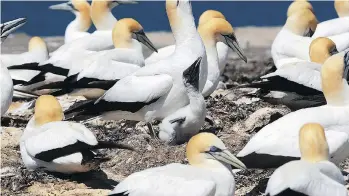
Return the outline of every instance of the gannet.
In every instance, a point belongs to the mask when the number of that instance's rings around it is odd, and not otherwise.
[[[286,64],[274,72],[261,77],[262,81],[255,82],[247,85],[241,85],[240,88],[244,87],[260,88],[263,92],[270,91],[281,91],[285,93],[282,95],[273,93],[269,94],[265,97],[260,97],[264,100],[273,104],[284,104],[293,110],[297,110],[303,108],[325,105],[326,101],[322,93],[321,80],[321,73],[320,75],[321,66],[330,56],[338,53],[335,43],[331,39],[321,37],[312,41],[309,51],[309,54],[311,62],[298,62]]]
[[[35,112],[33,117],[28,123],[20,140],[20,150],[22,159],[27,169],[42,169],[56,172],[67,173],[86,172],[98,168],[100,163],[108,160],[108,158],[102,157],[98,157],[94,150],[105,148],[119,148],[132,150],[132,148],[128,146],[111,142],[98,141],[93,133],[83,125],[74,122],[62,121],[64,117],[61,105],[56,98],[50,95],[43,95],[38,98],[35,105]]]
[[[345,196],[349,195],[345,186],[345,182],[341,172],[336,165],[328,161],[329,157],[329,147],[326,138],[324,129],[319,123],[307,123],[301,127],[299,134],[299,144],[301,156],[301,160],[293,161],[287,163],[275,170],[269,179],[266,190],[266,194],[271,196],[280,195],[300,195],[319,196],[317,195],[326,196]]]
[[[124,119],[149,122],[154,119],[162,119],[168,116],[189,104],[189,99],[182,78],[183,71],[191,65],[201,56],[202,60],[200,67],[199,90],[201,93],[207,78],[207,63],[205,49],[202,41],[196,29],[192,12],[190,1],[186,0],[178,1],[166,0],[166,10],[176,42],[176,50],[171,56],[158,62],[143,67],[131,75],[120,80],[100,98],[94,103],[90,103],[74,107],[66,111],[66,114],[71,114],[76,112],[79,114],[88,114],[96,115],[100,114],[103,119]]]
[[[187,142],[193,135],[197,134],[200,129],[204,124],[206,113],[206,105],[205,101],[203,97],[199,91],[199,77],[200,69],[201,57],[191,65],[188,69],[183,72],[183,82],[187,92],[189,100],[189,104],[163,119],[159,127],[160,131],[159,134],[159,138],[169,144],[177,144]]]
[[[232,27],[230,23],[224,19],[216,11],[205,11],[200,18],[198,29],[200,35],[204,42],[207,56],[208,68],[208,75],[206,83],[202,93],[205,97],[209,96],[216,88],[219,82],[220,76],[224,70],[228,51],[224,49],[228,45],[232,49],[233,49],[246,63],[247,59],[239,45],[235,35]],[[171,45],[161,49],[162,51],[166,51],[163,53],[165,54],[153,55],[147,58],[146,62],[154,62],[159,59],[166,57],[173,53],[175,49],[175,45]],[[220,44],[219,40],[225,40]],[[224,51],[222,53],[218,55],[220,51]],[[217,49],[218,45],[220,50]]]
[[[335,163],[339,163],[348,156],[349,146],[349,123],[348,119],[349,111],[349,87],[347,82],[349,71],[349,52],[342,52],[328,58],[323,65],[321,71],[322,85],[322,89],[327,102],[327,105],[299,110],[288,114],[261,129],[258,133],[253,136],[244,148],[240,151],[238,155],[248,167],[276,167],[290,160],[299,159],[300,155],[298,148],[298,131],[302,125],[309,122],[320,123],[324,128],[329,146],[330,160]]]
[[[13,93],[13,82],[8,70],[7,69],[5,65],[3,65],[2,61],[0,58],[1,67],[1,71],[0,75],[1,75],[0,79],[1,89],[0,87],[1,94],[0,98],[1,102],[1,117],[5,114],[9,107],[12,101]],[[1,24],[1,43],[6,39],[8,35],[26,23],[26,19],[24,18],[20,18],[7,22]]]
[[[135,2],[131,0],[127,1],[96,0],[92,2],[91,11],[91,18],[97,30],[90,35],[76,40],[70,43],[65,44],[52,53],[50,57],[47,61],[42,62],[36,66],[16,66],[15,69],[26,69],[35,70],[57,74],[58,75],[67,76],[70,68],[71,68],[74,61],[79,60],[83,61],[87,57],[99,51],[114,48],[112,38],[112,30],[117,20],[112,14],[110,10],[121,3],[131,3]]]
[[[349,5],[348,1],[342,0],[335,0],[334,2],[334,6],[339,17],[340,18],[337,18],[325,21],[318,24],[316,30],[312,36],[312,38],[325,37],[337,35],[344,33],[349,32]],[[307,9],[313,12],[314,13],[313,7],[312,6],[309,2],[305,1],[295,1],[290,5],[288,9],[287,16],[289,17],[300,10]]]
[[[245,169],[246,167],[235,156],[231,154],[220,139],[212,133],[199,133],[191,138],[186,147],[186,156],[188,159],[190,165],[185,165],[177,163],[173,163],[165,166],[152,168],[132,174],[117,185],[109,195],[149,196],[147,195],[160,196],[164,195],[169,196],[196,195],[194,196],[229,196],[234,195],[235,189],[235,183],[234,176],[231,170],[232,166],[236,168]]]
[[[90,16],[90,4],[85,0],[69,0],[71,1],[50,6],[49,9],[56,10],[63,10],[72,12],[75,16],[75,19],[71,22],[68,25],[65,31],[65,35],[64,40],[65,43],[69,43],[80,38],[91,35],[87,32],[90,27],[92,22]]]
[[[25,19],[27,18],[19,18],[14,20],[13,20],[3,23],[1,23],[1,44],[8,36],[8,35],[15,31],[17,29],[25,24],[27,20]]]
[[[115,49],[102,51],[87,57],[81,62],[78,61],[74,62],[72,67],[69,71],[68,76],[65,81],[42,86],[36,89],[58,88],[62,88],[62,92],[55,92],[56,95],[72,92],[73,93],[70,95],[83,96],[90,99],[96,99],[103,95],[104,91],[110,88],[120,79],[131,74],[140,68],[144,66],[144,56],[143,56],[141,43],[150,48],[151,50],[156,51],[156,49],[152,43],[145,34],[142,26],[135,20],[131,18],[126,18],[118,21],[114,26],[112,36]]]

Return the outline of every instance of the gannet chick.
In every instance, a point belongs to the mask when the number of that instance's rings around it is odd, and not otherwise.
[[[151,50],[156,51],[156,49],[152,43],[145,34],[142,26],[135,20],[131,18],[126,18],[118,21],[114,26],[112,36],[115,49],[102,51],[85,58],[82,62],[80,61],[75,62],[69,72],[68,77],[65,81],[59,83],[55,83],[42,86],[36,89],[62,89],[61,91],[53,93],[55,96],[67,93],[71,93],[71,95],[80,96],[84,96],[90,99],[96,99],[103,95],[105,90],[107,90],[113,86],[115,82],[131,74],[139,69],[139,68],[144,66],[144,56],[143,56],[141,43],[150,48]]]
[[[90,8],[91,10],[89,3],[85,0],[70,0],[68,2],[50,6],[49,9],[56,10],[63,10],[72,12],[75,16],[75,19],[71,22],[68,25],[65,31],[65,35],[64,39],[65,43],[69,43],[85,36],[89,36],[91,34],[87,32],[90,27],[92,23],[90,16]]]
[[[2,61],[0,58],[1,67],[1,71],[0,76],[1,74],[0,81],[1,87],[0,89],[1,93],[0,97],[1,105],[1,116],[3,116],[9,108],[12,101],[13,93],[13,82],[8,70],[7,69],[5,65],[3,65]],[[6,39],[8,35],[26,23],[26,19],[24,18],[20,18],[7,22],[3,23],[0,25],[1,29],[1,43]]]
[[[26,18],[19,18],[14,20],[13,20],[3,23],[2,22],[0,26],[1,28],[1,44],[8,36],[9,35],[17,29],[24,25],[26,22],[27,21]]]
[[[297,195],[302,194],[312,196],[316,196],[320,195],[325,196],[346,196],[348,195],[344,179],[341,172],[336,165],[329,161],[329,147],[326,138],[324,129],[319,123],[309,123],[302,126],[299,133],[299,144],[301,156],[301,160],[293,161],[289,162],[275,170],[275,171],[269,179],[265,193],[271,196],[278,195]]]
[[[200,67],[199,90],[201,92],[207,79],[207,62],[205,48],[203,43],[196,29],[191,7],[190,1],[186,0],[173,1],[169,0],[166,3],[166,10],[176,42],[176,50],[171,56],[158,62],[143,67],[132,74],[120,80],[100,98],[95,102],[74,107],[66,111],[66,114],[72,114],[76,113],[75,117],[86,114],[93,115],[99,115],[104,119],[124,119],[149,122],[155,119],[161,120],[189,104],[189,101],[186,89],[184,85],[182,76],[184,71],[196,60],[200,57],[202,58]]]
[[[349,109],[349,87],[347,81],[349,74],[349,52],[343,52],[332,56],[327,59],[321,69],[322,89],[326,99],[327,105],[299,110],[286,115],[266,126],[253,136],[244,148],[239,152],[238,157],[249,167],[256,167],[260,168],[271,167],[277,167],[291,160],[298,159],[300,156],[298,142],[298,131],[305,123],[312,122],[321,124],[324,128],[329,148],[330,160],[335,163],[339,163],[348,157],[349,145],[349,123],[348,119]]]
[[[48,95],[43,95],[38,98],[35,105],[34,115],[26,127],[20,141],[20,150],[22,159],[27,169],[42,169],[55,172],[66,173],[86,172],[98,168],[100,163],[108,160],[108,158],[104,158],[98,157],[94,150],[105,148],[116,148],[133,150],[128,146],[111,142],[98,141],[93,133],[84,126],[78,123],[63,121],[64,115],[61,106],[55,97]]]
[[[288,18],[283,28],[278,34],[275,39],[272,45],[271,51],[274,62],[276,67],[278,68],[282,67],[282,65],[294,62],[298,62],[306,60],[309,61],[309,47],[312,40],[307,37],[311,37],[315,31],[318,23],[315,15],[309,9],[304,9],[297,12]]]
[[[159,134],[159,138],[167,143],[172,144],[178,144],[186,142],[194,135],[197,133],[204,124],[206,113],[206,106],[205,101],[203,97],[199,91],[199,78],[201,58],[198,58],[189,68],[183,72],[183,82],[187,92],[189,100],[189,104],[163,119],[159,127],[160,131]]]
[[[186,156],[188,159],[190,165],[185,165],[177,163],[173,163],[165,166],[147,169],[130,175],[126,179],[119,183],[109,195],[121,195],[138,196],[145,195],[160,196],[164,195],[171,196],[194,195],[197,196],[229,196],[234,195],[235,189],[235,182],[231,166],[242,169],[246,168],[235,156],[231,154],[220,139],[212,133],[199,133],[191,138],[186,147]]]

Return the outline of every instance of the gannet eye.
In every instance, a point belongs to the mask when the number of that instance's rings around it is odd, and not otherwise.
[[[223,151],[219,148],[215,146],[211,146],[210,148],[210,152],[220,152]]]

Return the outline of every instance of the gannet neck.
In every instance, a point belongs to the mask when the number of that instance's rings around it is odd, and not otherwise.
[[[199,19],[199,26],[207,22],[211,19],[213,18],[217,18],[226,19],[224,15],[220,12],[215,10],[208,10],[201,14],[201,15]]]
[[[323,127],[319,124],[315,123],[309,123],[302,126],[299,133],[299,143],[301,155],[301,160],[302,160],[314,163],[321,161],[328,160],[329,158],[329,149],[325,134]]]
[[[349,1],[345,0],[335,0],[334,3],[335,8],[338,16],[341,17],[348,17],[349,15]]]
[[[167,0],[166,3],[166,10],[171,28],[173,34],[176,41],[176,46],[180,46],[181,44],[188,43],[188,40],[194,39],[199,37],[196,28],[193,15],[192,16],[192,11],[190,3],[188,0]]]
[[[289,17],[298,11],[303,9],[307,9],[313,12],[314,13],[312,5],[309,2],[305,1],[296,1],[292,2],[288,8],[287,13],[287,17]]]
[[[38,55],[42,57],[41,59],[47,59],[49,54],[47,46],[45,42],[42,38],[36,36],[31,38],[28,44],[28,51],[32,53],[36,53],[36,55]]]
[[[109,1],[104,0],[94,0],[93,2],[92,0],[91,11],[91,18],[97,30],[112,30],[113,27],[117,21],[117,20],[113,15],[108,5],[109,5]]]
[[[54,97],[50,95],[41,95],[36,101],[34,112],[35,125],[38,126],[51,122],[58,121],[62,121],[64,117],[63,111],[61,106],[57,99]]]
[[[338,52],[335,44],[332,40],[327,38],[319,37],[312,41],[310,45],[309,52],[310,60],[313,62],[320,63],[318,64],[323,64],[326,60],[328,58],[333,54]]]
[[[321,71],[322,85],[322,89],[328,105],[338,106],[349,105],[349,88],[347,82],[343,77],[348,74],[344,74],[344,70],[348,68],[345,66],[344,57],[344,52],[343,52],[336,55],[334,55],[328,58],[323,65]]]
[[[302,9],[304,10],[299,10],[299,11],[293,14],[288,18],[284,27],[293,33],[300,36],[304,36],[308,34],[309,34],[310,30],[311,32],[315,32],[318,22],[313,12],[307,9]]]
[[[91,20],[90,13],[90,8],[91,10],[89,3],[85,0],[73,0],[72,3],[75,9],[79,11],[74,13],[76,16],[75,20],[70,23],[67,28],[69,27],[75,30],[83,32],[87,31],[90,27],[92,22]]]

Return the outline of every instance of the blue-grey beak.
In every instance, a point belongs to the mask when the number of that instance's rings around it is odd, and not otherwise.
[[[24,25],[26,22],[27,21],[26,18],[21,18],[17,19],[7,22],[1,24],[1,42],[3,42],[7,37],[10,34],[16,30],[20,27]]]

